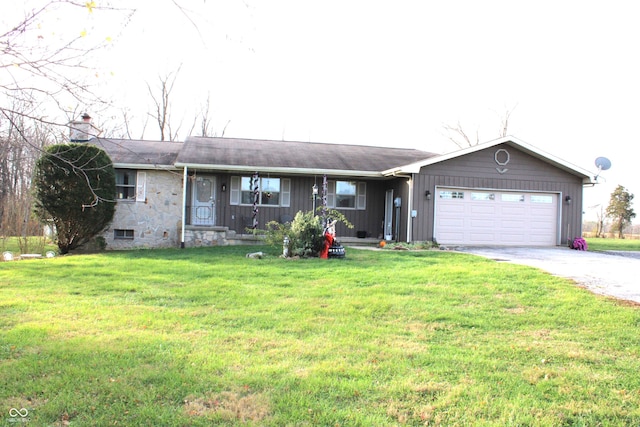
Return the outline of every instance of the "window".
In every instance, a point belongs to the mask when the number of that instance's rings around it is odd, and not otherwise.
[[[337,208],[356,208],[356,190],[357,186],[356,182],[352,181],[336,181],[336,187],[335,204]]]
[[[495,199],[495,194],[493,193],[476,193],[472,192],[471,195],[471,200],[478,201],[491,201]]]
[[[327,191],[327,204],[329,208],[350,209],[355,209],[362,210],[366,209],[366,182],[346,181],[329,181]]]
[[[524,202],[526,197],[522,194],[511,194],[507,193],[505,194],[501,194],[501,200],[505,202]]]
[[[258,197],[257,204],[265,206],[289,206],[290,190],[290,180],[278,178],[265,177],[258,179]],[[235,176],[231,180],[231,204],[236,204],[251,205],[254,203],[255,193],[252,180],[250,176],[240,177]]]
[[[456,191],[440,191],[439,196],[442,199],[464,199],[464,192]]]
[[[116,178],[116,198],[120,200],[136,200],[136,171],[130,170],[115,170]]]
[[[121,200],[142,201],[146,201],[146,172],[142,172],[133,170],[119,169],[115,169],[116,181],[116,199]]]
[[[553,196],[549,195],[532,195],[531,194],[530,199],[532,203],[540,203],[549,204],[553,203]]]
[[[269,205],[280,206],[280,178],[259,178],[258,183],[258,204],[263,205]],[[241,177],[241,204],[253,204],[254,202],[255,193],[252,187],[252,177]]]
[[[133,240],[134,238],[134,230],[126,229],[115,229],[114,232],[114,239],[122,239]]]

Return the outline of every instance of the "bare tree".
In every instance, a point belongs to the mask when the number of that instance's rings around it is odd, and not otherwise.
[[[57,126],[63,127],[67,125],[70,111],[68,105],[85,106],[101,101],[92,90],[92,86],[82,76],[89,76],[94,55],[107,45],[110,41],[99,38],[95,42],[80,25],[75,33],[72,28],[65,32],[44,31],[53,16],[63,14],[76,17],[82,14],[105,13],[124,13],[126,20],[135,11],[96,6],[95,2],[78,2],[71,0],[51,0],[40,3],[39,7],[29,10],[13,25],[0,29],[0,95],[0,113],[8,119],[17,115],[32,119],[50,127]],[[12,105],[29,106],[20,110],[13,110]]]
[[[97,54],[110,42],[103,37],[94,37],[84,29],[83,17],[100,13],[104,17],[116,15],[126,20],[135,11],[104,6],[97,6],[95,2],[78,2],[74,0],[42,0],[22,3],[22,9],[15,5],[3,5],[2,18],[0,24],[0,235],[29,236],[41,229],[31,215],[31,180],[35,163],[46,145],[66,140],[69,122],[77,117],[80,109],[87,105],[103,104],[102,100],[93,92],[93,87],[87,81],[89,77],[95,77],[91,64]],[[66,28],[53,28],[52,24],[63,16],[69,24]]]
[[[455,126],[443,124],[443,127],[447,132],[448,139],[460,148],[464,148],[473,146],[479,144],[479,133],[476,129],[475,139],[473,143],[472,141],[464,130],[459,120]]]
[[[460,122],[459,120],[454,126],[446,124],[441,125],[446,133],[446,137],[457,146],[462,149],[474,146],[480,144],[479,127],[475,132],[475,137],[473,138],[466,132]],[[500,128],[498,133],[498,137],[504,137],[508,135],[508,128],[511,115],[516,107],[510,109],[506,109],[503,115],[498,114],[500,118]]]
[[[599,209],[596,213],[597,222],[596,225],[596,236],[594,237],[604,237],[605,229],[605,221],[607,217],[607,214],[606,214],[604,205],[600,204],[595,206],[600,208]]]
[[[122,138],[132,139],[136,139],[132,134],[132,123],[133,118],[128,110],[124,109],[122,111],[122,122],[125,132]],[[148,124],[149,115],[146,115],[142,125],[138,139],[144,139],[145,132]]]
[[[31,178],[35,161],[39,155],[42,148],[56,140],[55,135],[51,134],[49,127],[18,113],[30,107],[14,104],[11,109],[16,113],[5,111],[0,117],[0,236],[18,236],[22,253],[26,252],[31,241],[28,236],[40,235],[38,223],[31,215]]]
[[[206,100],[204,104],[201,108],[199,113],[201,126],[200,129],[200,134],[204,137],[211,136],[211,129],[210,106],[210,94],[207,94]]]
[[[148,113],[156,122],[158,126],[161,141],[169,140],[171,141],[175,139],[179,130],[180,124],[174,133],[172,128],[171,119],[171,95],[179,73],[181,66],[176,71],[170,72],[163,76],[158,76],[159,84],[157,89],[152,88],[148,82],[147,84],[148,92],[153,102],[154,112]]]
[[[517,106],[510,109],[506,109],[504,115],[501,116],[501,120],[500,137],[506,137],[508,134],[508,126],[510,117],[513,112]]]

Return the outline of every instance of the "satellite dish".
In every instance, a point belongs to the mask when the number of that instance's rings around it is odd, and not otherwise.
[[[597,181],[601,171],[610,169],[611,165],[611,161],[608,158],[604,157],[599,157],[595,160],[595,164],[598,168],[598,172],[596,176],[594,177],[594,181]]]
[[[606,170],[607,170],[611,167],[611,163],[609,159],[605,157],[598,157],[595,161],[595,165],[597,166],[599,171]]]

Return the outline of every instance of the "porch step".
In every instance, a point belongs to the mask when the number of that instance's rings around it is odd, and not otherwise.
[[[337,236],[336,239],[339,242],[344,246],[377,246],[381,239],[371,238],[344,237]]]

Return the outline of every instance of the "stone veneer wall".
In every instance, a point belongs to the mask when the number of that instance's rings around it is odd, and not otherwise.
[[[168,171],[146,170],[146,198],[145,202],[127,201],[118,201],[113,221],[103,235],[108,249],[179,247],[182,209],[182,177],[180,171]],[[134,234],[134,239],[114,239],[114,229],[133,230]]]
[[[219,245],[223,246],[228,244],[227,235],[229,232],[227,227],[209,227],[207,228],[191,226],[187,226],[185,230],[185,247],[215,246]]]

